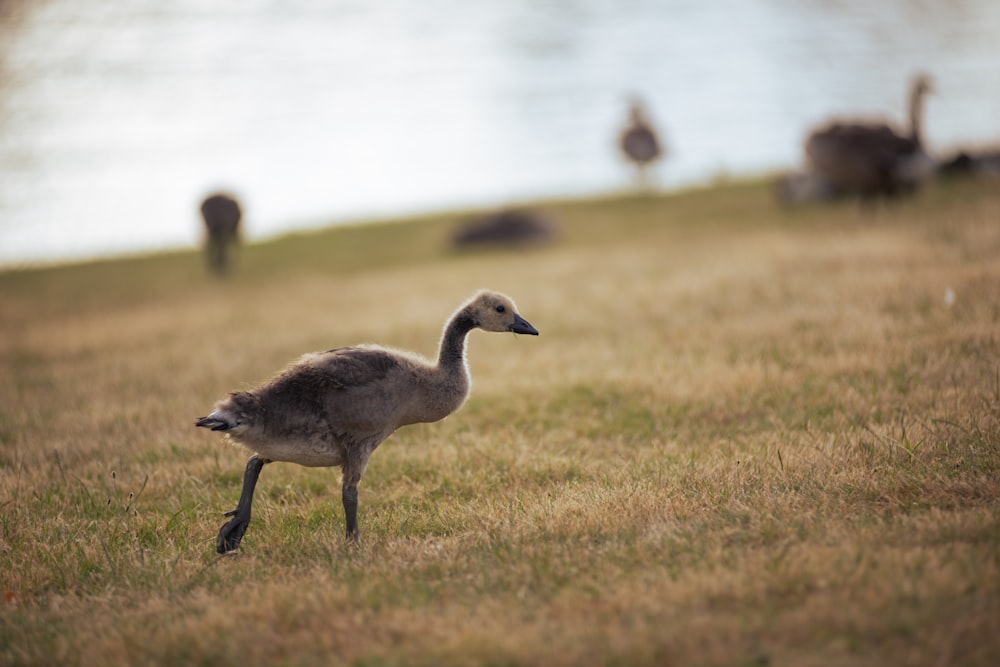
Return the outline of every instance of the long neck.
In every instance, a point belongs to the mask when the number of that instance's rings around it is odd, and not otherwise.
[[[910,126],[911,130],[910,137],[916,145],[922,146],[922,107],[924,92],[920,87],[916,87],[911,93],[910,102]]]
[[[474,319],[463,309],[455,314],[446,327],[441,342],[438,361],[438,367],[446,370],[465,369],[465,344],[467,335],[476,325]]]
[[[399,425],[405,424],[436,421],[443,418],[461,406],[468,394],[470,385],[469,371],[465,359],[465,343],[467,335],[476,325],[474,320],[465,310],[457,312],[448,323],[443,334],[436,368],[430,370],[425,382],[420,383],[419,391],[413,392],[412,403],[406,412],[400,416]]]

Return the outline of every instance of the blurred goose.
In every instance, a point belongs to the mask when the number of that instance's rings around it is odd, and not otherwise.
[[[661,158],[662,150],[656,131],[647,116],[639,100],[633,100],[630,106],[628,123],[619,136],[619,146],[626,158],[635,165],[640,184],[645,184],[647,180],[646,171],[654,162]]]
[[[223,275],[228,271],[230,250],[238,241],[242,210],[237,200],[230,194],[218,193],[207,197],[201,204],[200,209],[207,233],[206,246],[205,251],[209,269],[217,275]]]
[[[921,74],[913,82],[909,98],[910,128],[902,134],[884,123],[866,123],[836,122],[811,134],[806,141],[805,150],[811,171],[825,182],[830,189],[848,195],[852,194],[864,197],[886,197],[912,191],[933,175],[935,165],[922,144],[922,114],[924,97],[931,91],[930,79]]]

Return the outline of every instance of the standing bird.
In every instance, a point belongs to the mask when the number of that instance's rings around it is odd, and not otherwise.
[[[230,250],[238,241],[242,210],[236,199],[228,194],[218,193],[207,197],[201,205],[200,209],[207,232],[206,247],[206,256],[208,264],[210,270],[218,275],[223,275],[228,271]]]
[[[630,107],[628,124],[619,135],[619,146],[626,158],[637,167],[637,176],[640,186],[645,186],[648,182],[646,171],[654,162],[661,158],[662,150],[656,131],[647,117],[641,103],[637,100],[633,100]]]
[[[254,489],[263,466],[273,461],[284,461],[312,467],[342,467],[342,495],[348,540],[357,541],[359,535],[357,522],[358,486],[374,449],[398,428],[409,424],[438,421],[458,409],[468,396],[471,380],[466,358],[465,341],[469,332],[477,328],[487,331],[538,335],[538,331],[518,314],[512,299],[496,292],[480,291],[462,305],[445,324],[436,364],[413,353],[370,345],[340,348],[305,355],[274,378],[249,392],[235,392],[215,405],[214,412],[194,422],[197,426],[225,432],[228,439],[254,452],[247,463],[241,495],[236,509],[226,514],[233,518],[221,528],[216,545],[219,554],[237,549],[250,520]]]
[[[921,74],[912,83],[909,100],[909,130],[901,134],[885,123],[860,123],[836,122],[811,134],[806,141],[805,150],[810,169],[833,190],[845,195],[859,195],[862,199],[894,196],[914,191],[933,175],[935,164],[924,148],[922,138],[922,115],[924,98],[932,90],[929,78]]]

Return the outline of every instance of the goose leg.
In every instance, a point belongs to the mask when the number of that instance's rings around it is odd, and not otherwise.
[[[345,513],[346,537],[351,543],[359,543],[359,534],[357,517],[358,503],[358,486],[365,471],[372,452],[382,438],[380,437],[371,441],[371,446],[359,446],[349,451],[343,468],[342,481],[342,499]]]
[[[263,466],[270,461],[261,458],[255,454],[247,462],[241,494],[237,508],[224,515],[232,517],[220,530],[217,540],[216,548],[218,553],[224,554],[237,549],[250,521],[252,500],[256,484]]]
[[[346,486],[345,484],[342,489],[342,499],[345,512],[346,526],[346,537],[353,542],[358,542],[359,538],[359,534],[357,522],[358,496],[357,485]]]

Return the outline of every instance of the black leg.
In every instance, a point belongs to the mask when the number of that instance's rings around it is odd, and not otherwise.
[[[254,491],[260,473],[264,465],[270,461],[260,458],[255,454],[248,460],[245,471],[242,492],[236,509],[226,513],[225,516],[234,517],[222,527],[217,538],[217,553],[224,554],[237,549],[250,521],[251,515],[251,508]]]
[[[350,541],[357,542],[359,538],[359,533],[357,523],[358,493],[356,486],[347,486],[345,485],[342,490],[342,499],[345,512],[346,526],[346,536]]]

